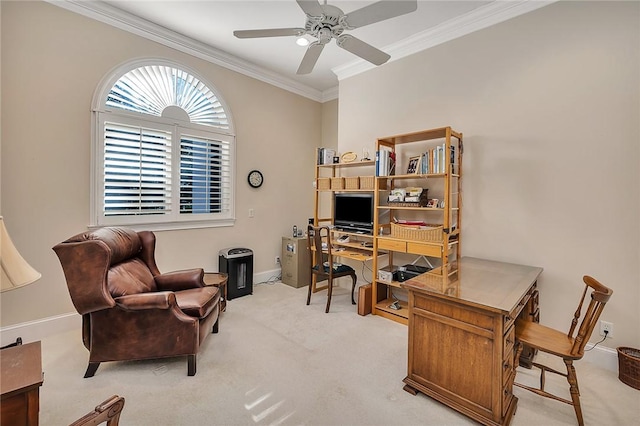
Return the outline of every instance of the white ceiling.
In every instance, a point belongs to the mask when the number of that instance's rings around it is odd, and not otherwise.
[[[230,68],[238,70],[246,69],[248,74],[282,86],[290,85],[295,91],[319,100],[336,97],[339,78],[344,78],[375,66],[338,47],[333,40],[324,49],[313,71],[306,75],[295,75],[306,48],[295,44],[296,37],[278,37],[247,39],[239,39],[233,36],[233,30],[304,27],[306,16],[294,0],[184,0],[180,1],[160,0],[116,0],[94,1],[68,0],[61,2],[48,0],[55,4],[103,21],[189,52],[196,51],[202,57],[214,56],[214,62],[231,64]],[[419,0],[417,11],[350,31],[352,35],[390,54],[391,61],[538,8],[551,2],[545,1],[513,0],[509,1],[443,1]],[[362,0],[349,1],[331,0],[327,3],[338,7],[346,14],[375,2]]]

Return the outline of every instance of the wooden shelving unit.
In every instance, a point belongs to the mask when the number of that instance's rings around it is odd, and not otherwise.
[[[338,192],[373,192],[375,188],[373,185],[368,189],[338,188],[324,187],[320,184],[323,179],[329,179],[341,177],[352,177],[356,175],[374,179],[375,167],[375,161],[371,160],[344,163],[320,164],[315,166],[315,178],[316,186],[314,204],[314,226],[334,225],[334,218],[330,215],[323,218],[320,214],[321,203],[320,198],[323,194],[332,194]],[[346,259],[363,262],[372,260],[374,250],[373,235],[335,230],[331,232],[332,238],[333,255]],[[312,277],[312,290],[316,292],[327,287],[316,287],[315,277]],[[342,235],[349,235],[349,242],[344,243],[337,240]],[[333,200],[330,196],[328,207],[329,212],[333,211]],[[341,176],[348,169],[348,176]],[[315,251],[311,255],[316,256]]]
[[[401,288],[400,282],[377,279],[377,271],[385,267],[392,269],[403,266],[394,264],[394,253],[396,259],[410,257],[416,262],[423,256],[434,267],[427,273],[444,280],[457,271],[456,261],[460,256],[461,202],[461,190],[463,139],[462,134],[448,127],[433,129],[377,139],[376,151],[388,150],[396,154],[395,173],[404,171],[409,158],[417,156],[435,147],[441,147],[444,154],[438,173],[403,173],[376,177],[374,227],[376,231],[372,256],[374,273],[372,295],[372,313],[404,324],[408,323],[408,311],[405,290]],[[409,206],[390,205],[387,200],[388,191],[406,186],[427,188],[429,197],[444,201],[444,205],[437,207]],[[434,238],[430,236],[427,240],[410,238],[402,235],[392,234],[391,223],[394,219],[417,221],[421,220],[428,224],[441,227]],[[388,254],[386,266],[378,255],[383,253]]]

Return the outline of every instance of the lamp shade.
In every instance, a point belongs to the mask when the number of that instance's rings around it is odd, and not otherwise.
[[[40,278],[41,274],[31,267],[20,254],[11,240],[5,226],[2,216],[0,216],[0,259],[1,267],[0,286],[2,292],[20,287],[34,282]]]

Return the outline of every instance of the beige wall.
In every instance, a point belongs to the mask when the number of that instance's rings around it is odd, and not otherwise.
[[[608,347],[640,345],[640,154],[640,4],[636,2],[559,2],[528,14],[347,79],[340,82],[339,119],[339,149],[359,152],[364,141],[374,142],[378,137],[449,125],[465,134],[463,223],[462,254],[544,267],[541,279],[541,320],[548,325],[566,329],[578,299],[583,274],[592,275],[615,290],[602,318],[614,323],[615,337],[601,344]]]
[[[187,65],[216,86],[233,114],[237,137],[237,172],[236,223],[235,227],[158,232],[157,261],[162,271],[193,267],[218,270],[218,250],[227,247],[248,247],[254,250],[254,269],[255,273],[276,272],[275,257],[281,253],[281,235],[289,235],[293,224],[303,225],[313,212],[312,184],[315,147],[320,146],[324,127],[332,128],[331,124],[323,124],[321,104],[112,27],[43,2],[1,2],[2,151],[1,212],[15,243],[23,255],[43,276],[38,282],[28,287],[1,294],[1,326],[6,326],[73,312],[60,265],[51,247],[71,235],[86,230],[89,222],[90,132],[90,106],[93,94],[100,81],[111,69],[128,60],[145,57],[167,58]],[[246,183],[247,172],[255,168],[263,171],[266,183],[258,190],[252,190]],[[248,218],[249,208],[255,209],[255,218]]]

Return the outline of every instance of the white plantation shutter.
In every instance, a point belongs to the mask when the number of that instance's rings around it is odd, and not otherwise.
[[[164,214],[171,211],[171,132],[137,126],[104,122],[104,198],[103,211],[105,216],[120,215],[139,215]]]
[[[226,113],[218,97],[203,83],[199,79],[188,73],[175,67],[160,65],[149,65],[134,69],[121,77],[113,86],[107,97],[105,105],[114,108],[157,116],[161,116],[167,106],[174,105],[183,109],[189,115],[191,123],[198,123],[224,129],[229,129],[229,124]]]
[[[224,213],[230,211],[231,199],[231,141],[216,140],[195,136],[182,135],[180,145],[180,214],[207,213]]]
[[[229,226],[234,224],[234,195],[235,139],[231,122],[222,100],[200,79],[188,72],[162,61],[158,63],[136,66],[121,74],[114,73],[113,77],[98,90],[94,102],[99,99],[94,115],[96,122],[94,144],[95,161],[93,167],[92,225],[103,226],[116,225],[159,224],[164,229],[178,229],[186,227]]]

